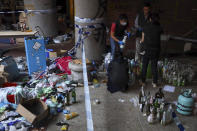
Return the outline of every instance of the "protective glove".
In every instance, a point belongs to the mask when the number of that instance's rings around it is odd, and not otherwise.
[[[138,28],[138,31],[142,32],[142,28]]]
[[[127,35],[129,39],[131,36],[131,32],[128,32]]]
[[[123,45],[125,43],[123,41],[119,41],[118,43],[119,45]]]

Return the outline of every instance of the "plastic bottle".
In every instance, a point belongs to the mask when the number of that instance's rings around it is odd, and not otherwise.
[[[3,124],[0,123],[0,131],[4,131],[5,130],[5,126],[4,128]]]
[[[157,108],[157,116],[156,116],[158,121],[160,122],[161,120],[161,113],[160,108]]]
[[[166,111],[164,111],[163,114],[161,121],[161,125],[165,126],[166,124]]]
[[[5,129],[5,131],[9,131],[9,126],[8,128],[7,124],[3,124],[3,125]]]
[[[13,125],[12,125],[9,127],[9,131],[16,131],[16,127]]]
[[[173,109],[172,110],[172,105],[169,105],[167,112],[167,123],[171,123],[173,119],[172,117],[172,113]]]
[[[181,122],[178,117],[177,117],[175,112],[173,110],[172,114],[172,118],[173,116],[174,121],[179,129],[181,130],[179,131],[185,131],[185,129],[181,123]]]
[[[156,122],[156,118],[154,112],[154,108],[151,108],[151,113],[147,118],[148,123],[150,124],[154,124]]]
[[[61,127],[61,131],[67,131],[68,130],[68,126],[67,125],[64,125]]]
[[[52,103],[50,106],[50,112],[52,115],[56,115],[57,114],[57,110],[56,105]]]
[[[145,95],[144,91],[144,87],[142,86],[140,91],[139,94],[139,104],[141,104],[145,102],[144,99]]]
[[[140,104],[140,111],[143,112],[144,106],[144,104]]]
[[[123,49],[124,47],[125,42],[126,43],[127,36],[125,35],[122,41],[123,41],[124,44],[120,45],[120,49]]]
[[[144,87],[142,85],[139,95],[139,102],[140,106],[140,110],[142,113],[145,105],[146,99],[144,89]]]
[[[65,114],[65,116],[66,120],[69,120],[73,118],[78,116],[79,115],[75,112],[73,112],[69,114]]]
[[[150,114],[150,105],[147,100],[145,103],[145,116],[149,116]]]

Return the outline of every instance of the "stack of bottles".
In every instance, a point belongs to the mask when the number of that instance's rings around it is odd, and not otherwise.
[[[162,65],[161,67],[162,69],[162,77],[165,82],[169,84],[171,84],[175,86],[185,86],[186,83],[190,83],[192,81],[195,74],[192,66],[188,64],[184,64],[177,62],[179,61],[165,59],[162,63],[161,61]]]
[[[64,107],[66,106],[70,106],[72,104],[76,103],[77,99],[76,101],[76,92],[74,86],[72,89],[71,87],[68,91],[67,89],[64,93],[58,93],[49,97],[46,101],[46,103],[50,108],[50,112],[52,115],[56,115],[58,112],[62,112]]]
[[[139,93],[139,99],[140,111],[142,112],[144,116],[147,116],[147,122],[151,124],[156,123],[158,122],[162,124],[160,125],[166,125],[172,122],[173,118],[172,119],[172,114],[173,110],[171,105],[168,106],[168,109],[166,109],[165,101],[164,99],[164,95],[161,88],[160,87],[158,92],[156,92],[155,96],[152,96],[149,91],[147,95],[145,92],[143,87],[141,87],[141,89]]]

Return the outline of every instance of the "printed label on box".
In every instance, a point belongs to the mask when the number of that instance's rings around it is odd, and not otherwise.
[[[33,47],[36,51],[37,50],[41,47],[41,44],[37,42],[36,42]]]

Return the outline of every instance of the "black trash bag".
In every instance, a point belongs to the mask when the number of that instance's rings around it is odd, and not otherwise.
[[[107,87],[108,91],[111,91],[109,92],[114,93],[118,91],[123,91],[123,92],[127,90],[128,89],[129,75],[128,73],[129,69],[127,60],[125,60],[122,56],[122,55],[118,56],[117,58],[117,56],[113,59],[109,65],[108,70],[108,78]]]

